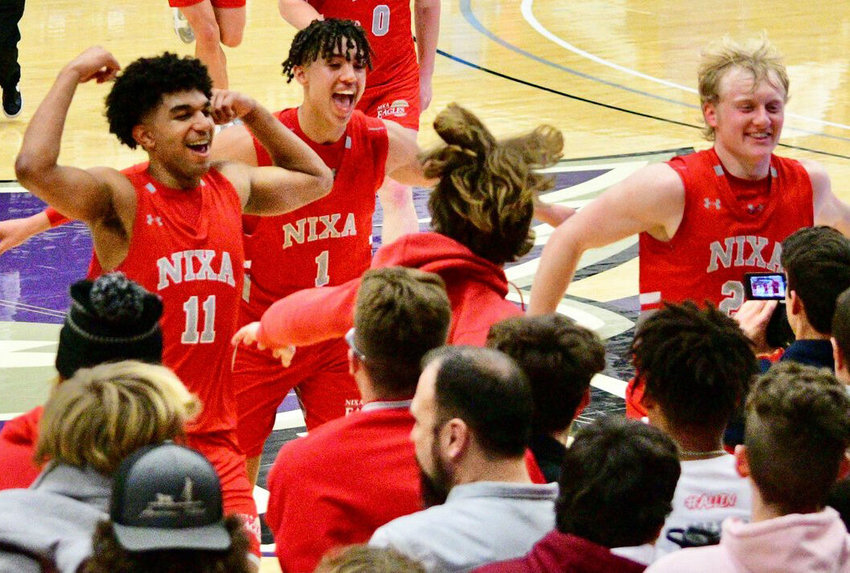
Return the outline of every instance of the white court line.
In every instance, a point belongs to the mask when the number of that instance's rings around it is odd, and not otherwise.
[[[582,50],[558,37],[543,26],[535,17],[532,10],[533,0],[523,0],[521,6],[521,12],[525,20],[539,33],[554,43],[569,51],[594,62],[628,74],[670,87],[686,91],[694,94],[698,93],[696,89],[681,85],[676,83],[639,72],[633,69],[619,65]]]
[[[594,62],[630,75],[693,94],[699,93],[696,89],[642,73],[634,69],[620,65],[585,51],[562,39],[551,32],[541,24],[534,15],[532,9],[534,0],[522,0],[521,7],[521,12],[524,18],[532,28],[547,39],[568,51]],[[785,113],[786,117],[817,123],[822,125],[844,129],[850,129],[848,125],[838,123],[790,113]]]
[[[276,415],[273,430],[279,430],[305,427],[305,421],[300,408],[294,410],[283,412],[278,412]]]
[[[627,382],[602,374],[597,374],[591,381],[591,386],[609,393],[624,399],[627,385]]]

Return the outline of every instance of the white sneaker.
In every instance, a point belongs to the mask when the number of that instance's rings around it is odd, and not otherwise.
[[[194,42],[195,38],[193,30],[182,12],[177,8],[173,8],[173,24],[175,31],[182,42],[189,44]]]

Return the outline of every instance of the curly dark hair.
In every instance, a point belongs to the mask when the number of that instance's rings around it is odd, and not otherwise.
[[[537,194],[554,186],[552,177],[540,174],[537,170],[554,164],[561,156],[563,141],[561,131],[544,124],[526,135],[498,141],[474,114],[455,104],[451,104],[439,113],[434,122],[434,128],[446,144],[423,155],[425,176],[440,179],[429,198],[429,207],[434,231],[458,241],[480,257],[499,265],[518,259],[532,248],[535,234],[530,228],[533,215],[533,200]]]
[[[212,83],[205,65],[192,56],[180,57],[172,53],[166,52],[161,55],[149,58],[140,58],[128,65],[118,77],[106,99],[106,116],[112,133],[124,144],[134,150],[138,145],[133,137],[132,130],[143,118],[160,104],[164,95],[184,91],[198,90],[210,99],[212,91]]]
[[[225,518],[225,524],[231,539],[231,547],[225,551],[181,550],[171,550],[132,552],[125,550],[116,539],[111,520],[98,522],[93,538],[93,556],[79,567],[80,573],[144,573],[152,571],[163,573],[246,573],[253,571],[248,558],[249,540],[242,521],[239,517],[231,515]],[[167,529],[163,529],[162,535],[168,535]]]
[[[676,427],[724,428],[738,405],[746,395],[751,379],[759,370],[751,343],[735,321],[712,306],[700,310],[694,302],[687,301],[682,304],[667,304],[647,318],[638,328],[631,349],[637,374],[646,384],[646,394],[658,402],[667,420]]]
[[[351,20],[333,19],[315,20],[307,27],[299,31],[293,39],[287,59],[282,63],[283,73],[289,83],[294,76],[294,68],[298,66],[305,66],[321,58],[328,60],[337,55],[343,55],[348,62],[353,58],[349,51],[354,50],[353,59],[371,69],[373,52],[370,46],[365,32],[359,24]]]

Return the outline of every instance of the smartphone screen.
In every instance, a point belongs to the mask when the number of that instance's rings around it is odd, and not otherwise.
[[[744,283],[747,300],[784,300],[786,292],[786,281],[784,273],[746,273]]]

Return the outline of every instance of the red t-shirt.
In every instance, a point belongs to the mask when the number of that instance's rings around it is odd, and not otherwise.
[[[327,422],[308,434],[283,446],[269,473],[268,482],[270,497],[266,520],[274,535],[278,558],[283,572],[312,571],[322,556],[330,549],[356,543],[366,543],[377,528],[396,518],[422,509],[419,474],[413,445],[409,438],[414,421],[409,411],[409,402],[385,402],[368,404],[365,410]]]

